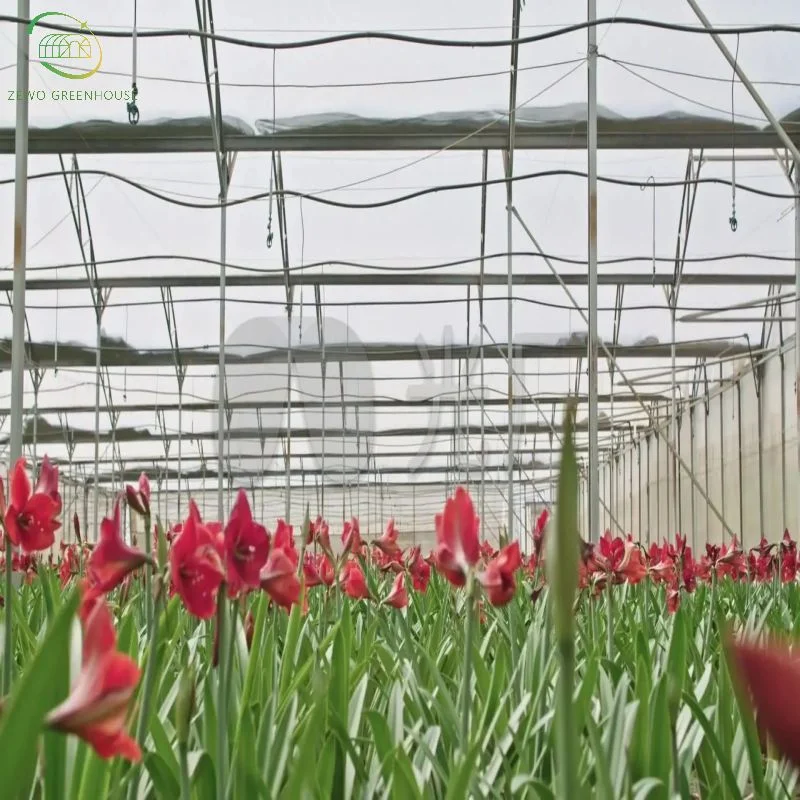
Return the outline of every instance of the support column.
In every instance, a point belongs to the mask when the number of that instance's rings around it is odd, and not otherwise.
[[[589,541],[595,541],[599,533],[599,515],[598,472],[599,468],[598,435],[598,292],[597,269],[598,248],[597,237],[597,30],[594,24],[596,17],[596,0],[587,0],[589,26],[587,30],[587,95],[588,225],[588,350],[587,358],[588,376],[588,425],[589,429],[588,468],[589,503],[587,537]]]

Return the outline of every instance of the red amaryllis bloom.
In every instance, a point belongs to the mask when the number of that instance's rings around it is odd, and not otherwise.
[[[92,604],[86,616],[84,628],[82,668],[69,697],[48,715],[47,724],[54,729],[77,735],[89,744],[101,758],[107,759],[118,755],[133,761],[141,760],[141,752],[136,742],[128,736],[124,728],[129,706],[141,674],[136,663],[126,655],[116,651],[116,635],[111,616],[105,601],[101,599]]]
[[[34,493],[41,493],[50,497],[57,506],[56,515],[60,515],[62,508],[62,499],[58,487],[58,478],[59,474],[58,467],[52,465],[47,455],[45,455],[41,463],[36,486],[34,488]]]
[[[426,592],[430,577],[430,566],[425,559],[421,558],[421,548],[417,545],[410,550],[407,559],[407,568],[412,579],[412,583],[414,590],[424,594]]]
[[[306,542],[307,545],[317,543],[325,553],[331,553],[332,549],[330,539],[330,532],[328,523],[319,515],[314,522],[310,522]]]
[[[171,579],[174,590],[178,593],[189,612],[200,619],[208,619],[215,614],[217,593],[224,576],[224,571],[217,547],[215,534],[202,523],[194,501],[189,500],[189,516],[183,525],[180,533],[173,543],[169,554]]]
[[[26,466],[26,461],[21,458],[16,462],[10,479],[9,496],[9,504],[5,511],[4,521],[6,530],[12,543],[27,552],[46,550],[54,544],[56,530],[61,526],[57,518],[61,508],[61,499],[57,489],[58,473],[57,467],[52,467],[46,456],[42,463],[39,478],[34,490],[31,485]]]
[[[368,599],[370,595],[364,574],[360,566],[356,561],[349,560],[345,563],[341,572],[339,580],[345,594],[354,599]]]
[[[77,553],[77,549],[75,545],[66,545],[63,550],[59,570],[60,585],[62,589],[66,587],[73,575],[77,574],[79,567],[79,561]]]
[[[797,551],[796,544],[792,539],[788,531],[786,529],[780,547],[781,571],[781,581],[785,583],[794,581],[800,568]]]
[[[395,578],[390,592],[383,602],[398,609],[405,608],[408,604],[408,594],[405,585],[405,577],[404,573],[399,573]]]
[[[544,536],[547,524],[549,520],[549,513],[548,509],[544,509],[538,517],[535,522],[533,530],[533,541],[534,555],[538,560],[542,551],[544,540]]]
[[[393,519],[389,519],[384,532],[382,536],[374,541],[375,546],[387,556],[391,558],[399,556],[403,550],[398,543],[399,530],[397,528]]]
[[[776,557],[773,551],[777,545],[768,543],[766,538],[762,537],[758,547],[751,549],[747,560],[751,578],[759,582],[767,582],[773,579]]]
[[[360,527],[358,519],[354,517],[349,521],[345,522],[341,536],[343,547],[345,553],[353,553],[355,556],[361,554],[363,550],[363,542],[360,536]]]
[[[518,541],[514,541],[500,551],[496,557],[489,562],[484,570],[478,573],[477,578],[485,590],[490,603],[495,606],[503,606],[512,600],[516,590],[515,572],[523,565]]]
[[[624,540],[620,536],[612,538],[610,531],[606,531],[599,541],[593,552],[593,560],[597,570],[611,577],[612,583],[621,583],[625,581],[631,584],[636,584],[643,580],[647,573],[647,568],[639,548],[631,539]]]
[[[145,517],[150,516],[150,510],[151,490],[149,480],[147,474],[142,472],[139,478],[137,488],[127,484],[125,490],[127,502],[131,510],[140,515]]]
[[[285,522],[283,519],[279,519],[277,525],[273,539],[273,548],[281,550],[285,553],[292,563],[295,569],[299,562],[299,557],[294,542],[293,527]]]
[[[770,738],[781,753],[796,767],[800,767],[800,708],[797,704],[797,698],[800,694],[800,657],[785,645],[774,643],[766,647],[758,647],[745,643],[730,643],[728,647],[737,671],[750,693],[757,716],[759,726]]]
[[[292,606],[299,601],[301,590],[301,585],[296,573],[296,565],[283,549],[273,548],[260,574],[260,587],[267,592],[276,604],[290,611]]]
[[[100,526],[100,540],[94,548],[88,560],[87,570],[91,580],[96,583],[102,592],[109,592],[121,583],[125,576],[152,560],[138,549],[129,546],[124,542],[121,532],[121,522],[120,501],[117,497],[112,518],[103,519]]]
[[[253,520],[246,492],[241,488],[238,493],[228,522],[224,530],[224,544],[227,572],[227,580],[230,591],[234,596],[244,589],[255,589],[259,587],[261,570],[266,562],[270,544],[269,536],[265,528]]]
[[[480,557],[480,547],[478,535],[479,522],[469,493],[462,487],[458,487],[454,495],[446,501],[443,512],[435,517],[437,543],[434,553],[435,564],[441,573],[455,586],[463,586],[466,581],[466,575],[469,568],[477,563]]]

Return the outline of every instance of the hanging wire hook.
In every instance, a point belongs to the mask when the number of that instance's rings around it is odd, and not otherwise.
[[[134,19],[132,35],[132,77],[131,100],[126,105],[130,125],[136,125],[139,120],[139,110],[136,101],[138,95],[137,78],[137,0],[134,0]]]
[[[731,181],[732,201],[732,208],[729,222],[732,232],[736,232],[738,228],[738,222],[736,214],[736,162],[735,139],[735,97],[734,92],[735,86],[736,66],[738,63],[738,56],[740,39],[737,33],[735,58],[734,61],[734,69],[731,81],[731,106],[732,160],[732,177]]]
[[[654,176],[650,175],[644,184],[640,186],[640,191],[645,191],[651,183],[653,188],[652,199],[652,285],[655,286],[656,270],[656,184]]]
[[[272,228],[273,202],[273,183],[275,167],[275,155],[273,150],[270,172],[269,195],[269,203],[268,222],[266,244],[268,249],[272,247],[274,236]]]

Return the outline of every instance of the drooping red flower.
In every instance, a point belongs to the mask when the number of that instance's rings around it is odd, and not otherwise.
[[[137,762],[141,757],[139,746],[125,731],[126,716],[141,674],[137,664],[126,655],[116,650],[116,636],[110,612],[104,600],[100,599],[93,602],[86,616],[84,626],[82,666],[81,671],[68,698],[48,714],[47,723],[51,728],[76,735],[88,743],[101,758],[107,759],[118,756]]]
[[[534,555],[538,561],[542,552],[545,532],[550,515],[548,509],[544,509],[536,519],[533,530],[533,543]]]
[[[61,561],[59,565],[59,576],[61,589],[64,589],[72,578],[79,571],[79,562],[76,545],[65,545],[62,550]]]
[[[260,573],[260,587],[267,592],[275,603],[290,612],[293,604],[298,603],[302,587],[297,576],[297,566],[290,558],[284,549],[275,547],[270,552],[266,562]]]
[[[405,577],[404,573],[399,573],[394,579],[391,590],[388,596],[384,599],[384,603],[399,609],[405,608],[408,604],[409,600],[407,591],[405,585]]]
[[[411,551],[407,561],[408,569],[412,579],[413,590],[425,594],[430,580],[431,570],[430,565],[421,556],[421,551],[419,546],[415,546]]]
[[[343,567],[339,579],[341,585],[344,592],[353,599],[369,599],[370,595],[364,574],[359,563],[353,560],[348,560]]]
[[[144,517],[150,516],[150,511],[151,489],[149,479],[145,472],[142,472],[139,478],[137,488],[127,484],[125,490],[127,502],[131,510]]]
[[[513,599],[516,589],[515,573],[522,565],[522,559],[518,541],[514,541],[499,552],[497,556],[489,562],[484,570],[478,573],[477,577],[484,589],[491,604],[495,606],[504,606]]]
[[[286,523],[283,519],[279,519],[277,523],[272,545],[273,549],[282,550],[292,563],[294,568],[297,568],[299,561],[299,556],[295,547],[294,539],[293,526]]]
[[[330,539],[330,532],[328,523],[319,515],[314,522],[310,522],[308,531],[306,544],[309,545],[316,543],[326,553],[331,553],[332,549]]]
[[[180,533],[173,542],[169,555],[171,580],[174,590],[178,593],[189,612],[200,619],[210,619],[215,614],[217,593],[224,576],[224,570],[217,547],[216,536],[208,527],[201,522],[199,512],[194,502],[190,499],[188,519],[183,523]]]
[[[792,539],[788,531],[785,529],[783,539],[780,545],[781,573],[781,580],[783,583],[794,582],[800,569],[796,544]]]
[[[389,558],[399,557],[403,550],[398,543],[399,531],[395,524],[394,519],[389,519],[384,532],[381,537],[374,541],[376,547]]]
[[[56,531],[61,526],[57,518],[61,509],[61,499],[57,489],[58,469],[51,466],[46,456],[42,462],[40,474],[35,489],[31,485],[24,458],[19,459],[15,465],[10,479],[9,500],[4,519],[6,531],[12,543],[27,552],[46,550],[54,544]]]
[[[122,582],[126,575],[140,568],[146,563],[153,563],[151,559],[143,552],[126,544],[122,537],[120,499],[116,499],[112,517],[103,519],[100,526],[100,538],[88,559],[87,568],[90,579],[105,593],[110,592]]]
[[[36,485],[34,488],[34,493],[41,493],[51,498],[56,506],[55,516],[60,516],[62,509],[62,499],[59,492],[58,483],[59,471],[57,466],[53,466],[46,454],[42,460]]]
[[[238,493],[228,522],[224,530],[224,546],[227,572],[226,576],[230,592],[235,595],[244,590],[258,588],[260,584],[260,573],[267,559],[270,543],[269,536],[265,528],[253,520],[249,502],[245,491],[241,488]]]
[[[434,558],[437,569],[455,586],[465,585],[468,569],[477,563],[480,557],[480,547],[478,534],[479,522],[469,493],[462,487],[458,487],[454,495],[447,500],[443,512],[435,517],[437,543],[434,552]]]
[[[363,542],[360,536],[360,529],[359,520],[354,517],[350,520],[345,522],[341,536],[343,548],[345,554],[351,553],[354,555],[360,555],[363,551]]]
[[[797,704],[797,699],[800,694],[800,659],[797,653],[784,644],[774,643],[764,647],[740,642],[727,645],[737,672],[749,691],[757,716],[758,725],[770,738],[781,753],[796,767],[800,767],[800,708]]]

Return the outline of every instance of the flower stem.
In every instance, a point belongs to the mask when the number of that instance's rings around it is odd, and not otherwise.
[[[191,800],[191,788],[188,765],[188,749],[186,743],[180,743],[179,748],[180,776],[180,796],[181,800]]]
[[[228,646],[228,623],[226,611],[226,587],[224,583],[219,586],[218,597],[217,618],[219,649],[217,673],[218,684],[217,733],[217,762],[216,766],[217,788],[217,797],[221,800],[226,797],[227,779],[227,722],[227,676],[226,671]]]
[[[6,533],[5,574],[5,587],[4,606],[5,610],[3,683],[3,696],[8,695],[11,689],[13,657],[12,607],[13,603],[13,547],[10,539]]]
[[[147,660],[144,679],[142,688],[136,739],[143,751],[148,731],[148,724],[151,701],[155,685],[157,652],[159,627],[159,617],[155,615],[150,630]],[[137,771],[129,786],[128,800],[133,800],[137,796],[139,780],[142,771]],[[150,574],[148,569],[145,574]]]
[[[145,610],[145,616],[147,631],[151,633],[153,626],[153,618],[154,614],[152,588],[151,581],[151,570],[146,568],[144,572]],[[145,553],[149,560],[152,554],[152,545],[151,516],[148,514],[144,516],[145,540]]]
[[[559,671],[558,684],[558,703],[556,717],[556,731],[559,797],[568,798],[578,797],[577,774],[578,765],[576,760],[575,725],[573,710],[573,691],[575,660],[575,651],[574,638],[569,636],[560,638],[558,645]]]
[[[614,657],[614,638],[613,634],[614,628],[614,614],[613,591],[613,583],[610,574],[607,579],[607,603],[606,607],[607,615],[607,657],[609,661],[613,661]]]
[[[469,744],[470,722],[470,705],[471,695],[470,691],[472,664],[472,654],[475,622],[474,581],[471,571],[467,577],[466,592],[465,646],[464,655],[464,665],[462,677],[461,692],[462,737],[464,749],[468,748]]]

